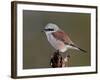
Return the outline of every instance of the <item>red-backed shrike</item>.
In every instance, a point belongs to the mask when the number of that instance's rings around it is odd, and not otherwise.
[[[54,48],[60,52],[64,52],[68,50],[69,49],[74,49],[79,50],[85,52],[86,52],[86,51],[80,48],[72,42],[67,33],[66,33],[62,30],[55,24],[52,23],[48,23],[45,28],[44,31],[46,34],[47,38],[49,42]]]

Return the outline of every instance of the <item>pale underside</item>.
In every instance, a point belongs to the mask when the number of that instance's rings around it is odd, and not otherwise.
[[[64,52],[68,50],[69,49],[74,49],[76,48],[69,45],[67,45],[62,41],[60,40],[55,38],[51,33],[46,34],[47,36],[47,38],[49,42],[55,49],[61,51],[59,52]]]

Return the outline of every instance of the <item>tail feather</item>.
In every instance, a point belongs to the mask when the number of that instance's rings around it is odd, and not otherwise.
[[[88,52],[80,48],[78,48],[79,50],[85,53]]]
[[[81,51],[85,53],[88,52],[80,48],[73,44],[71,44],[69,45],[77,48]]]

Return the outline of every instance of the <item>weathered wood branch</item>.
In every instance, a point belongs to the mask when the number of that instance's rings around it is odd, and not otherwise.
[[[62,56],[59,52],[55,52],[51,58],[50,64],[52,65],[50,66],[54,68],[59,67],[69,67],[70,65],[70,55],[65,56],[67,57],[62,57]]]

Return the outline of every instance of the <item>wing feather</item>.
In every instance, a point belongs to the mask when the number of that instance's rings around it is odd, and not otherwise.
[[[86,51],[80,48],[72,42],[68,35],[69,34],[64,33],[66,32],[60,31],[56,31],[58,32],[53,32],[52,35],[58,40],[62,41],[66,44],[71,45],[69,46],[75,47],[80,50],[84,52],[86,52]]]
[[[69,35],[62,31],[56,31],[58,32],[53,32],[52,35],[58,40],[62,41],[66,44],[73,44],[73,43],[68,36]]]

